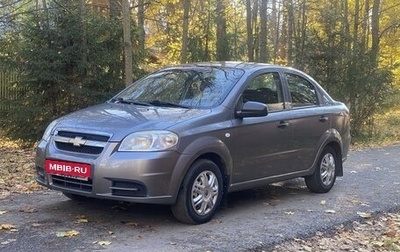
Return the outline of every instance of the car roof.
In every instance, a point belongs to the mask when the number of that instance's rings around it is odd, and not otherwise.
[[[247,72],[248,71],[254,72],[260,69],[272,68],[277,69],[275,68],[284,69],[292,69],[292,68],[281,66],[271,64],[252,62],[229,61],[228,61],[218,61],[214,62],[202,62],[186,64],[177,65],[177,66],[168,67],[168,69],[180,68],[184,68],[209,67],[221,67],[241,69]]]

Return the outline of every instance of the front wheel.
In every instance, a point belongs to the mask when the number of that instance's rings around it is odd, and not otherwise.
[[[171,206],[172,213],[178,220],[190,224],[198,224],[205,223],[212,219],[218,209],[221,202],[223,191],[223,182],[221,172],[218,166],[213,161],[203,159],[195,162],[189,170],[184,180],[178,195],[177,201],[175,205]]]
[[[329,191],[333,186],[335,182],[336,178],[336,167],[340,162],[337,157],[336,151],[332,147],[328,146],[323,150],[320,156],[317,165],[313,174],[304,178],[307,186],[310,191],[317,193],[325,193]]]

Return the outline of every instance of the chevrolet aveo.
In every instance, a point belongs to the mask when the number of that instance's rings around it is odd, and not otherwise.
[[[350,141],[349,112],[345,105],[332,99],[311,77],[295,69],[258,63],[222,62],[218,63],[200,63],[166,68],[151,74],[137,81],[105,103],[80,110],[57,119],[49,125],[37,147],[36,166],[38,183],[51,189],[58,190],[71,199],[86,199],[90,197],[141,203],[170,204],[174,217],[183,222],[196,224],[208,222],[217,211],[223,198],[230,192],[261,186],[275,182],[304,176],[306,185],[312,192],[325,193],[331,189],[337,176],[343,176],[342,162],[346,159]]]

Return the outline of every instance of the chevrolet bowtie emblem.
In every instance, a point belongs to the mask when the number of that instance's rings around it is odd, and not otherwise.
[[[73,145],[73,146],[80,147],[80,146],[85,144],[86,142],[86,140],[83,140],[82,137],[75,137],[74,139],[70,139],[69,142],[70,143],[74,144]]]

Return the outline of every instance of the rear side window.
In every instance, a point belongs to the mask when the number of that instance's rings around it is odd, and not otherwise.
[[[292,106],[293,107],[313,106],[318,104],[318,101],[316,91],[314,85],[312,84],[307,80],[300,76],[292,74],[287,73],[285,74],[287,81],[289,90],[291,98]]]

